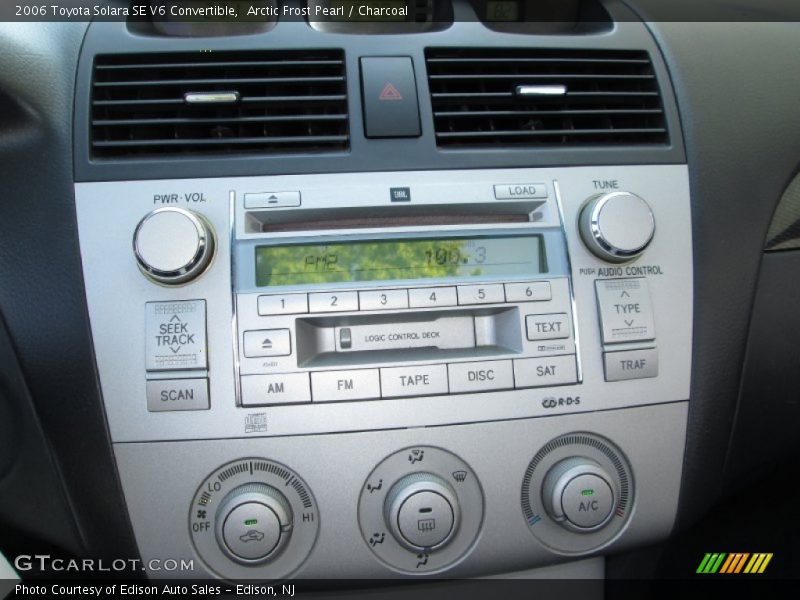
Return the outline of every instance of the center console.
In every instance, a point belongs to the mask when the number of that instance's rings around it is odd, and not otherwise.
[[[356,577],[438,574],[469,576],[512,566],[524,568],[664,537],[674,522],[680,480],[690,371],[692,284],[689,196],[685,165],[360,173],[208,179],[79,183],[75,189],[89,308],[108,421],[131,518],[143,558],[193,558],[194,572],[225,578]]]
[[[444,17],[396,22],[380,36],[373,23],[331,27],[281,15],[259,30],[173,28],[137,23],[93,23],[84,42],[76,89],[75,197],[83,272],[100,384],[118,472],[136,541],[149,577],[212,577],[224,579],[477,577],[569,562],[664,539],[674,526],[681,482],[691,374],[693,303],[690,191],[678,117],[665,65],[648,29],[617,1],[603,2],[603,18],[577,7],[570,27],[524,27],[527,4],[454,1]],[[182,571],[162,568],[170,559],[189,566]]]

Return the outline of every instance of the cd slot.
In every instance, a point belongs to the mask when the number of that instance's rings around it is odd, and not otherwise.
[[[545,203],[540,200],[530,200],[525,202],[458,204],[439,204],[435,205],[346,207],[333,209],[278,210],[272,209],[246,211],[245,227],[247,233],[262,233],[364,229],[379,228],[384,229],[426,226],[473,225],[524,223],[540,220],[541,216],[535,211]]]
[[[296,320],[298,367],[322,367],[390,362],[487,357],[522,353],[519,310],[515,306],[499,308],[476,308],[456,310],[374,315],[359,315],[301,318]]]

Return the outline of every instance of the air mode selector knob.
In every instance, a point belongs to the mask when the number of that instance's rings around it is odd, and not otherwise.
[[[293,523],[292,510],[286,498],[276,489],[266,484],[254,483],[241,486],[231,491],[222,501],[216,515],[216,535],[219,546],[234,561],[244,564],[258,564],[270,561],[278,556],[286,545],[291,535]]]
[[[545,477],[542,490],[542,502],[550,517],[572,531],[585,533],[595,531],[606,525],[613,516],[617,497],[612,478],[599,464],[588,458],[575,457],[563,460],[553,466]]]
[[[413,551],[432,550],[443,547],[451,540],[459,525],[460,511],[456,494],[450,485],[437,475],[422,472],[408,475],[397,482],[392,488],[386,498],[384,509],[387,526],[400,544]]]
[[[627,192],[614,192],[590,198],[582,209],[579,218],[579,229],[583,242],[590,251],[603,260],[616,263],[631,260],[642,254],[652,240],[655,230],[655,221],[652,211],[645,200],[634,194]]]
[[[212,226],[203,216],[193,211],[180,208],[167,207],[157,209],[147,214],[136,227],[133,240],[133,249],[139,268],[148,278],[159,283],[169,285],[177,285],[189,282],[204,272],[213,257],[215,245]]]

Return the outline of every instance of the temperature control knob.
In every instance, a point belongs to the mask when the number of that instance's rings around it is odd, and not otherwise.
[[[170,285],[176,285],[188,282],[200,275],[209,265],[214,253],[214,236],[211,226],[202,215],[185,209],[169,207],[154,210],[145,216],[139,223],[134,233],[133,248],[139,267],[146,276],[159,283]]]
[[[613,515],[616,502],[616,495],[612,477],[597,463],[590,459],[574,457],[563,460],[553,466],[545,477],[542,492],[542,502],[549,515],[568,529],[578,532],[589,532],[598,530],[608,523]]]
[[[384,507],[387,526],[400,544],[413,551],[432,550],[445,546],[451,539],[458,528],[459,520],[459,504],[455,493],[450,485],[437,475],[421,472],[408,475],[397,482],[387,495]]]
[[[244,564],[260,564],[276,558],[286,546],[291,535],[293,522],[291,508],[285,497],[277,489],[265,484],[253,483],[244,485],[232,490],[222,501],[216,515],[216,535],[220,548],[234,561]]]
[[[611,262],[624,262],[635,258],[642,254],[652,240],[655,230],[654,216],[648,204],[640,197],[628,192],[614,192],[591,198],[582,209],[579,219],[579,228],[582,239],[589,250],[601,259]]]

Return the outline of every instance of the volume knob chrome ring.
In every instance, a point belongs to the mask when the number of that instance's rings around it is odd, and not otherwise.
[[[166,207],[157,209],[147,214],[136,227],[133,238],[133,250],[140,270],[151,280],[166,285],[178,285],[186,283],[194,279],[204,272],[211,262],[214,254],[215,244],[212,226],[203,216],[195,212],[180,208]]]

